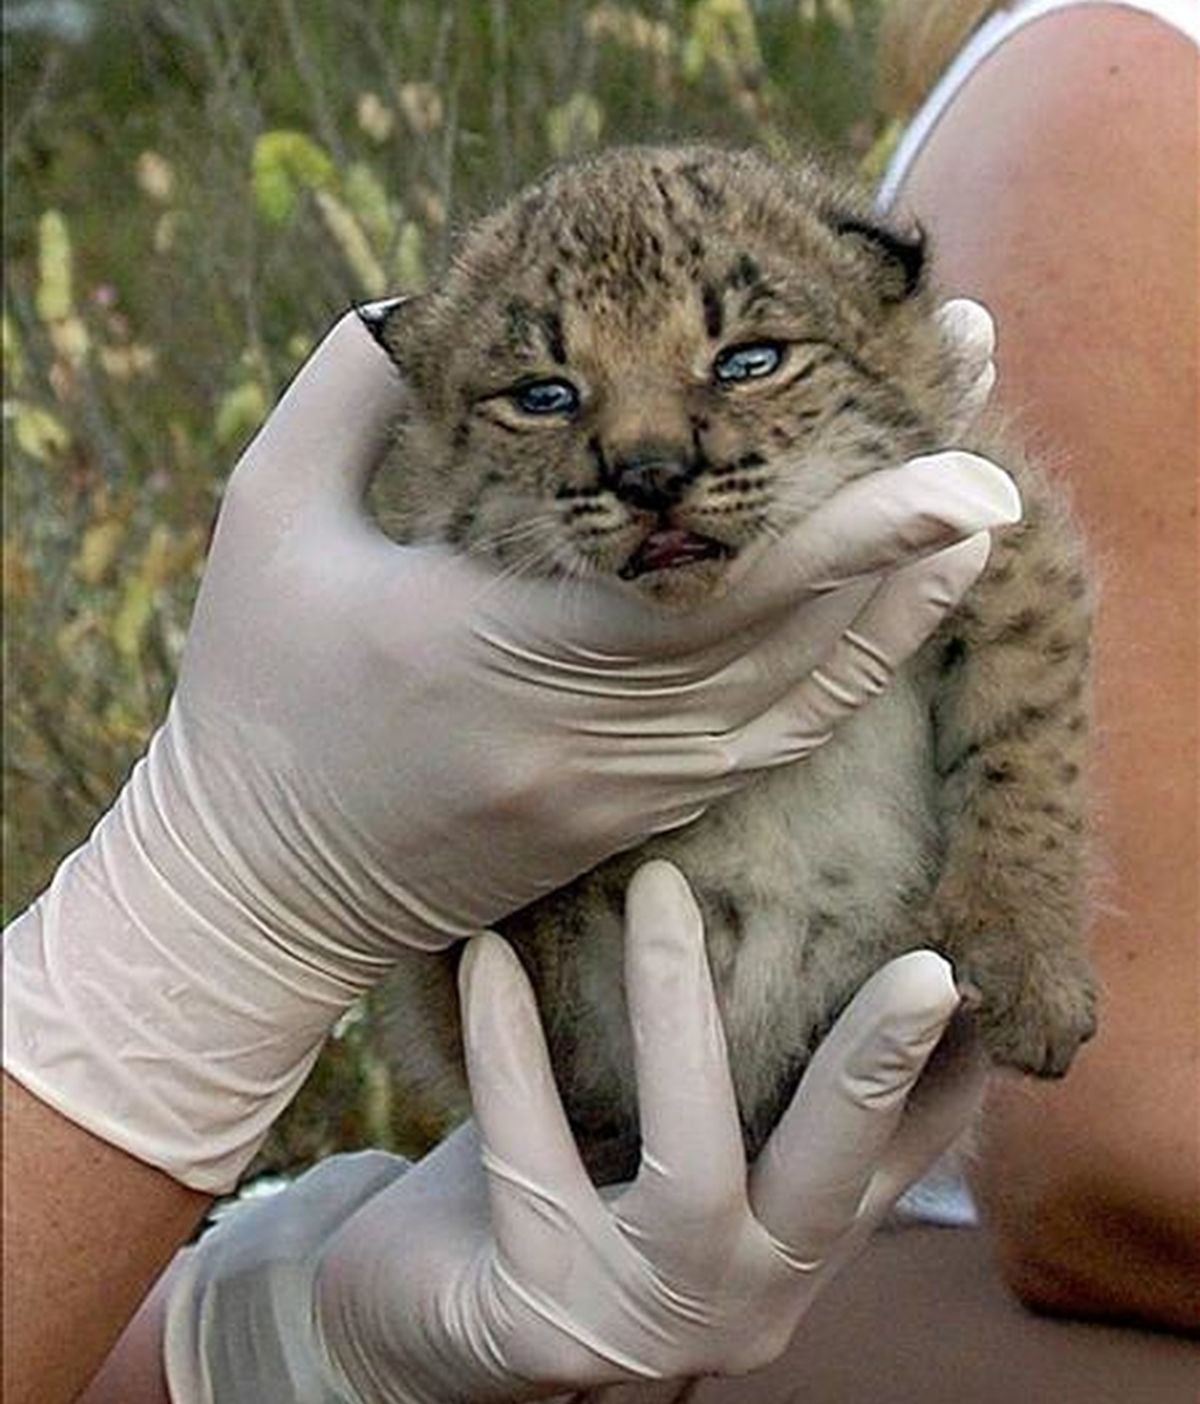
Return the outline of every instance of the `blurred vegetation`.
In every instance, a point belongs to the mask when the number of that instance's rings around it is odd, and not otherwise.
[[[444,0],[14,0],[5,7],[4,294],[5,911],[21,909],[108,802],[165,709],[223,480],[240,448],[326,325],[351,301],[420,286],[462,221],[552,162],[603,143],[684,136],[762,143],[780,151],[801,140],[874,166],[887,137],[870,97],[874,34],[882,0]],[[431,1128],[393,1105],[365,1018],[347,1018],[293,1113],[274,1136],[264,1163],[285,1168],[362,1141],[413,1147]]]

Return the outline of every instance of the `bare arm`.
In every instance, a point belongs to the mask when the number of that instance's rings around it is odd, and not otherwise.
[[[1061,1087],[1002,1087],[994,1099],[979,1184],[1006,1274],[1027,1302],[1041,1308],[1200,1327],[1200,1123],[1194,1091],[1200,1083],[1200,947],[1197,936],[1197,581],[1195,568],[1197,455],[1197,72],[1194,46],[1146,16],[1113,9],[1074,12],[1040,21],[1008,43],[972,77],[921,153],[901,197],[932,232],[943,286],[981,298],[998,317],[1001,399],[1061,464],[1101,569],[1094,787],[1104,881],[1092,936],[1104,995],[1100,1034]]]
[[[146,1290],[196,1223],[209,1199],[78,1127],[5,1075],[3,1119],[4,1167],[4,1399],[11,1404],[50,1404],[75,1399],[107,1353]]]

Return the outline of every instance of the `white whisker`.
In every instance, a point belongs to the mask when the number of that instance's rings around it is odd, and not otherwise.
[[[485,555],[498,555],[503,548],[519,544],[528,538],[543,538],[554,531],[558,525],[556,517],[550,513],[542,513],[480,537],[466,545],[466,553],[472,556]]]

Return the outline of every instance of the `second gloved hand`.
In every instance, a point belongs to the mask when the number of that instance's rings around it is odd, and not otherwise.
[[[531,991],[511,950],[494,935],[471,943],[463,967],[464,1032],[476,1119],[407,1173],[383,1155],[328,1162],[276,1199],[232,1218],[202,1243],[172,1300],[168,1356],[175,1397],[189,1403],[434,1404],[535,1399],[607,1382],[749,1372],[779,1355],[818,1293],[844,1265],[898,1196],[967,1125],[982,1093],[983,1064],[968,1039],[939,1043],[958,1002],[947,962],[927,951],[893,960],[864,987],[817,1052],[787,1113],[748,1176],[698,910],[682,877],[667,864],[654,862],[637,873],[628,896],[626,974],[634,1038],[643,1159],[634,1184],[600,1194],[586,1176],[556,1093]]]

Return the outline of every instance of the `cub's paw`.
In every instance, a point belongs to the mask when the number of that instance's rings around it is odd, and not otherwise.
[[[1085,959],[1075,951],[1040,953],[1005,948],[1001,941],[955,958],[956,976],[965,1007],[973,1012],[985,1048],[995,1063],[1041,1078],[1058,1078],[1065,1074],[1080,1046],[1095,1034],[1097,1022],[1097,990]]]

